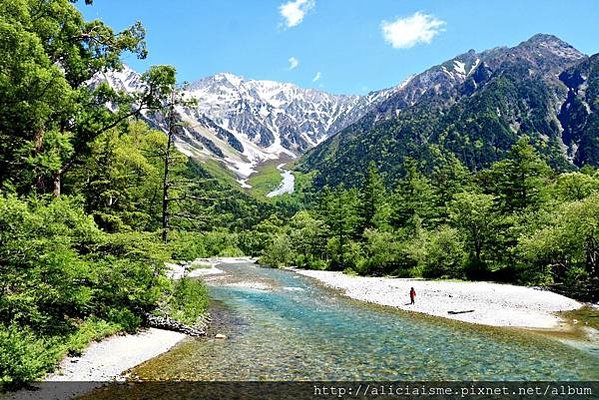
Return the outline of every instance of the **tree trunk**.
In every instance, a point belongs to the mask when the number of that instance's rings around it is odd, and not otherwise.
[[[591,235],[589,235],[586,240],[586,268],[590,275],[595,277],[599,275],[599,270],[598,266],[599,262],[599,245],[597,240]]]
[[[55,173],[53,177],[53,193],[54,197],[59,197],[61,194],[61,181],[62,171],[58,171],[60,172]]]
[[[43,144],[44,132],[40,130],[35,135],[34,142],[35,140],[35,153],[38,154],[43,151]],[[39,193],[45,193],[47,190],[47,186],[48,182],[46,177],[40,174],[37,178],[36,186]]]
[[[165,151],[164,160],[163,192],[162,211],[162,240],[165,245],[168,241],[169,221],[169,188],[170,184],[169,179],[170,152],[171,150],[174,127],[174,104],[172,104],[169,113],[168,123],[167,144]]]

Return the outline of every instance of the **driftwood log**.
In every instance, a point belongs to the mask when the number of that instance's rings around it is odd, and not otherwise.
[[[453,314],[451,315],[457,314],[470,313],[476,311],[474,310],[465,310],[463,311],[448,311],[448,314]]]

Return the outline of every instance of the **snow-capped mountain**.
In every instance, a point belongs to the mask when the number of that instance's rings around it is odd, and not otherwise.
[[[222,73],[196,81],[186,91],[185,96],[197,99],[197,107],[178,109],[188,125],[176,139],[176,144],[181,151],[192,157],[216,159],[235,172],[242,184],[261,162],[271,160],[295,158],[334,135],[351,126],[354,133],[365,132],[382,121],[399,117],[408,108],[425,102],[449,107],[461,98],[477,92],[496,71],[503,71],[509,66],[528,66],[528,74],[537,74],[543,79],[554,81],[550,86],[564,93],[555,93],[556,97],[565,96],[565,89],[561,88],[558,77],[564,66],[584,58],[584,55],[566,43],[551,35],[537,35],[513,48],[500,47],[479,53],[472,50],[414,76],[394,88],[373,92],[365,96],[335,95],[312,89],[303,89],[289,83],[245,79],[229,73]],[[141,90],[143,84],[138,73],[126,67],[121,71],[108,73],[96,79],[105,79],[116,89],[131,92]],[[160,121],[149,120],[156,126],[161,126]]]
[[[181,151],[192,157],[211,158],[219,160],[236,173],[242,183],[254,171],[256,166],[267,160],[295,158],[324,140],[355,122],[391,96],[399,88],[394,88],[373,92],[365,96],[335,95],[312,89],[302,89],[292,84],[269,81],[249,80],[227,73],[222,73],[196,81],[186,89],[185,97],[195,99],[197,104],[192,108],[179,108],[180,113],[186,121],[185,134],[177,137],[176,144]],[[141,75],[127,67],[120,71],[111,72],[97,78],[108,81],[113,88],[129,92],[139,91],[143,86]]]

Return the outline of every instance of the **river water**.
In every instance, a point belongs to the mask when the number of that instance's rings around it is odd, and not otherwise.
[[[289,271],[261,268],[247,263],[219,266],[227,273],[208,280],[213,306],[215,321],[208,338],[186,340],[167,353],[146,363],[132,371],[131,375],[142,379],[159,380],[167,379],[236,381],[243,380],[557,380],[599,380],[599,356],[591,351],[581,350],[540,334],[520,330],[483,327],[408,313],[383,307],[366,305],[341,296],[307,278]],[[225,334],[228,339],[214,339],[216,333]]]

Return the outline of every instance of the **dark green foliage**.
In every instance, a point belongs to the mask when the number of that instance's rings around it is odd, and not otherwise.
[[[370,115],[311,151],[300,163],[296,192],[268,203],[251,197],[226,180],[214,165],[187,158],[175,151],[169,138],[178,124],[174,113],[168,113],[169,137],[136,120],[147,112],[165,114],[164,105],[177,96],[174,67],[153,67],[143,75],[144,89],[132,96],[117,92],[105,84],[88,84],[97,72],[120,68],[123,51],[145,58],[144,28],[138,23],[118,33],[100,21],[86,22],[70,0],[14,0],[0,2],[0,381],[0,386],[17,386],[40,377],[67,354],[78,354],[89,342],[120,331],[135,332],[149,313],[164,313],[194,325],[207,309],[207,292],[202,282],[185,278],[173,283],[165,275],[165,260],[191,260],[199,257],[255,255],[268,265],[341,270],[362,274],[486,279],[590,289],[594,299],[599,271],[599,178],[592,168],[560,175],[550,169],[571,170],[560,148],[560,128],[551,112],[555,95],[567,94],[555,79],[555,68],[550,68],[551,79],[528,74],[530,70],[543,70],[534,61],[509,62],[494,71],[482,64],[471,82],[440,92],[430,91],[418,102],[380,119]],[[567,144],[580,150],[571,156],[577,166],[599,163],[597,60],[595,56],[560,76],[570,93],[559,117]]]
[[[294,265],[306,268],[341,269],[367,275],[393,275],[407,277],[448,278],[490,280],[549,286],[569,295],[587,300],[597,297],[597,261],[599,257],[595,204],[599,193],[599,173],[588,167],[582,172],[556,173],[545,163],[528,138],[522,137],[505,154],[505,158],[491,164],[489,168],[474,174],[465,169],[457,158],[434,151],[436,162],[406,158],[401,167],[402,174],[389,191],[383,183],[382,175],[372,163],[358,188],[326,188],[319,194],[311,194],[313,200],[286,223],[279,221],[265,230],[277,235],[263,257],[273,265]],[[312,188],[305,186],[298,197],[311,193]]]
[[[490,250],[490,244],[493,240],[493,236],[495,231],[494,226],[496,219],[493,215],[493,197],[489,195],[465,192],[455,196],[450,208],[450,213],[451,223],[461,231],[465,240],[469,258],[468,273],[474,278],[479,278],[484,277],[484,273],[488,260]]]
[[[19,384],[36,377],[57,362],[61,356],[73,350],[79,350],[92,339],[121,330],[134,331],[140,326],[143,314],[155,308],[167,286],[167,281],[162,276],[164,261],[169,257],[152,236],[135,233],[109,235],[98,229],[92,218],[85,215],[80,201],[63,196],[48,203],[39,201],[22,201],[10,195],[0,197],[0,330],[2,354],[8,351],[21,360],[22,370],[15,370],[17,364],[8,369],[4,381]],[[114,328],[104,325],[100,321],[108,321]],[[16,334],[16,326],[23,330],[23,334]],[[84,321],[99,321],[92,325]],[[30,343],[28,348],[23,341]]]
[[[530,278],[539,281],[548,280],[562,282],[572,285],[578,282],[590,280],[596,281],[599,276],[599,207],[599,192],[595,192],[583,200],[568,202],[560,205],[556,210],[552,212],[549,220],[545,226],[531,234],[523,235],[518,241],[518,250],[530,264],[527,273],[532,274]]]
[[[405,175],[403,168],[407,158],[415,159],[427,169],[439,165],[441,160],[456,157],[473,173],[488,168],[492,163],[505,159],[512,146],[521,138],[527,136],[535,149],[552,168],[562,171],[585,165],[599,165],[599,144],[596,134],[599,128],[599,56],[566,58],[546,53],[543,41],[548,40],[575,53],[574,49],[554,38],[533,38],[515,48],[491,50],[477,55],[481,64],[461,83],[447,84],[447,72],[440,71],[444,66],[438,66],[414,78],[412,82],[419,82],[422,76],[437,83],[437,87],[423,86],[418,89],[426,90],[414,104],[397,102],[401,95],[392,97],[371,113],[310,151],[296,165],[302,172],[317,171],[316,187],[343,183],[348,186],[362,186],[366,173],[364,166],[374,161],[387,185],[393,185],[397,179]]]
[[[463,240],[459,230],[446,226],[441,226],[429,234],[425,246],[425,257],[423,261],[422,276],[428,278],[463,278],[465,274],[464,268],[465,262],[465,252]]]
[[[522,211],[529,207],[536,207],[543,203],[549,176],[551,171],[549,167],[537,154],[526,138],[521,138],[508,153],[507,158],[494,164],[489,170],[480,175],[483,185],[487,191],[495,196],[502,213],[512,213]]]
[[[376,229],[367,229],[363,235],[364,239],[363,248],[364,259],[356,266],[355,271],[364,275],[368,274],[379,275],[393,273],[398,268],[406,267],[400,264],[404,255],[401,251],[400,242],[396,236],[391,231],[383,231]]]
[[[293,258],[290,238],[285,233],[280,233],[274,235],[270,242],[264,250],[262,257],[260,259],[261,264],[276,268],[289,265],[293,262]]]
[[[56,362],[56,357],[48,353],[47,348],[47,344],[44,340],[39,338],[32,332],[30,328],[20,326],[15,323],[6,328],[0,328],[0,388],[5,387],[9,388],[16,387],[20,384],[34,380],[40,377],[42,372],[52,367]]]
[[[142,76],[147,87],[134,97],[115,92],[104,83],[91,88],[87,82],[97,73],[109,69],[122,68],[120,57],[123,52],[131,52],[143,59],[147,53],[144,40],[145,32],[139,22],[117,34],[100,20],[85,22],[81,14],[68,0],[39,1],[29,0],[16,0],[0,4],[1,37],[0,56],[3,64],[0,88],[2,101],[0,115],[0,187],[12,186],[20,193],[28,193],[32,187],[38,192],[60,194],[62,189],[62,177],[89,153],[89,145],[102,133],[126,123],[129,117],[140,115],[141,111],[156,109],[174,81],[174,69],[170,67],[155,67]],[[113,108],[106,107],[109,102]]]
[[[599,142],[596,134],[599,129],[599,55],[594,55],[577,66],[565,71],[560,75],[560,79],[569,89],[567,100],[562,106],[558,117],[564,129],[564,142],[569,145],[573,143],[578,146],[578,150],[574,156],[574,160],[577,165],[597,165],[599,161]]]
[[[438,218],[440,213],[439,206],[439,201],[430,180],[419,171],[416,163],[413,159],[407,158],[404,168],[406,172],[405,177],[399,180],[395,191],[394,202],[392,209],[391,221],[394,226],[399,227],[413,225],[418,221],[422,222],[425,226],[431,226],[438,222]]]
[[[362,205],[361,218],[363,225],[363,229],[372,228],[380,228],[388,226],[390,214],[392,210],[387,201],[388,192],[382,179],[378,172],[375,164],[371,163],[368,168],[368,172],[361,196],[360,200]]]
[[[352,189],[346,190],[342,188],[338,188],[333,190],[326,189],[321,203],[320,210],[328,227],[329,237],[327,244],[327,249],[330,256],[330,264],[332,268],[342,270],[346,268],[350,268],[356,265],[356,254],[355,241],[360,237],[360,228],[363,224],[360,212],[360,203],[359,194],[356,189]]]

